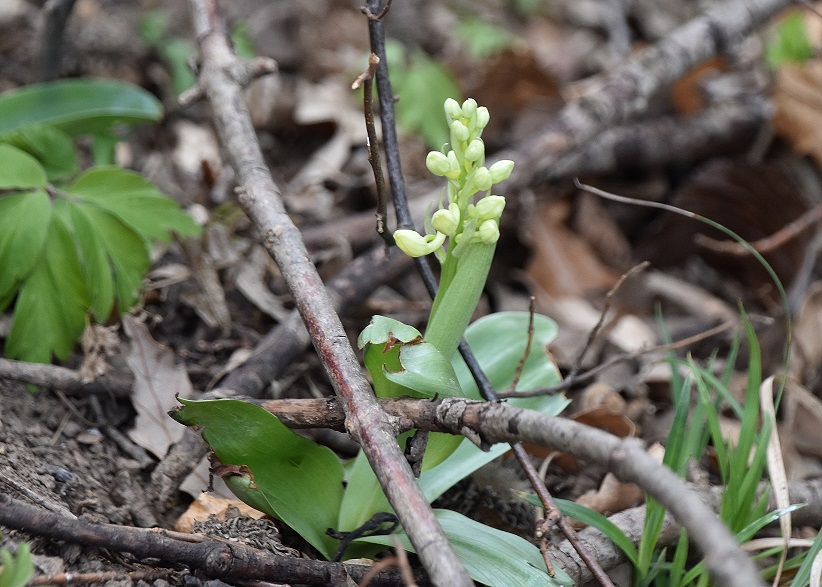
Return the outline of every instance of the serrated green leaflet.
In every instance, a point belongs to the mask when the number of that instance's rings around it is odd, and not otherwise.
[[[162,106],[156,98],[138,86],[117,80],[71,79],[26,86],[0,95],[0,133],[14,131],[26,126],[37,124],[57,127],[71,135],[92,134],[106,130],[113,122],[130,123],[156,121],[162,117]]]
[[[78,163],[74,145],[70,137],[65,133],[53,127],[35,125],[21,128],[16,131],[0,135],[0,143],[5,143],[26,152],[37,160],[43,167],[49,182],[76,174],[78,170]]]
[[[0,311],[4,310],[14,295],[19,285],[33,270],[41,255],[46,239],[50,222],[51,206],[47,194],[41,190],[37,191],[0,196],[0,269]]]
[[[73,238],[67,226],[57,215],[51,214],[43,253],[39,257],[31,273],[26,279],[18,294],[11,328],[6,344],[6,356],[36,362],[50,362],[52,354],[63,361],[70,355],[74,342],[84,330],[86,310],[90,304],[90,298]]]
[[[537,547],[518,536],[492,528],[449,510],[434,510],[437,518],[450,542],[472,579],[491,587],[507,587],[511,586],[524,587],[566,586],[574,584],[569,576],[561,569],[556,568],[556,577],[550,577],[546,571],[544,561]],[[361,539],[360,541],[388,546],[393,545],[393,536],[374,536]],[[416,552],[404,532],[396,534],[403,548],[411,552]]]
[[[200,228],[189,215],[182,211],[176,202],[158,191],[154,185],[139,174],[114,167],[105,167],[90,170],[84,173],[65,189],[67,193],[82,200],[93,203],[113,214],[144,238],[168,241],[172,232],[185,236],[192,236],[200,233]]]
[[[343,468],[338,458],[330,449],[316,444],[296,434],[283,425],[276,417],[257,406],[236,400],[193,401],[179,399],[184,406],[173,415],[174,419],[186,425],[200,427],[204,438],[222,464],[245,465],[253,477],[253,484],[243,481],[243,477],[232,479],[230,487],[243,500],[251,500],[257,507],[269,505],[262,510],[285,522],[328,558],[335,552],[337,541],[327,536],[325,530],[336,525],[343,492]]]
[[[21,189],[44,188],[47,183],[46,172],[41,164],[33,157],[27,153],[17,148],[7,144],[0,144],[0,189]]]

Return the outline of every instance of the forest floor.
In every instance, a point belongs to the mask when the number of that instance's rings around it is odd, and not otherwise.
[[[821,18],[810,9],[796,9],[806,26],[811,58],[800,64],[778,59],[781,12],[729,42],[725,50],[663,82],[660,72],[677,65],[644,61],[637,72],[659,86],[640,106],[612,96],[600,127],[550,126],[580,99],[614,90],[605,76],[695,18],[742,2],[592,1],[394,1],[385,24],[397,58],[394,82],[401,128],[400,152],[412,207],[418,217],[442,185],[425,170],[425,153],[443,139],[441,103],[452,91],[488,107],[493,119],[484,138],[489,155],[511,157],[518,165],[508,196],[494,265],[476,316],[530,307],[556,321],[559,335],[547,350],[561,375],[584,374],[563,392],[572,402],[563,415],[624,437],[637,436],[649,446],[666,441],[672,420],[670,350],[721,370],[741,326],[739,304],[743,304],[759,337],[764,378],[787,372],[797,384],[785,396],[778,429],[790,484],[810,484],[822,474],[822,288],[817,221],[822,200]],[[235,179],[214,133],[207,104],[179,107],[175,95],[191,82],[178,54],[197,51],[186,2],[77,0],[60,49],[59,77],[106,77],[129,81],[152,91],[167,108],[162,122],[137,128],[117,145],[117,163],[141,172],[206,226],[202,237],[158,247],[130,328],[96,329],[96,337],[111,337],[105,351],[77,351],[63,366],[76,371],[92,359],[103,363],[111,380],[128,383],[141,378],[128,368],[135,356],[150,362],[156,380],[174,381],[160,404],[144,410],[143,397],[88,387],[32,386],[0,365],[0,491],[43,510],[97,523],[186,530],[179,518],[210,483],[203,463],[190,478],[168,462],[184,428],[163,415],[176,405],[175,396],[226,388],[259,398],[322,398],[334,393],[315,351],[302,343],[267,354],[258,347],[278,324],[288,323],[294,300],[234,195]],[[374,219],[376,199],[359,96],[350,90],[369,53],[367,22],[355,1],[241,0],[221,3],[237,49],[277,60],[279,73],[255,80],[246,93],[264,156],[323,279],[329,281],[355,259],[380,254]],[[196,584],[180,564],[165,568],[104,547],[55,541],[22,530],[0,528],[0,547],[31,542],[39,576],[87,572],[93,585]],[[430,299],[410,263],[394,252],[391,262],[362,270],[349,287],[358,291],[339,313],[352,343],[375,313],[423,328]],[[487,467],[444,496],[440,504],[529,537],[536,512],[516,497],[530,486],[509,458]],[[545,464],[544,482],[556,497],[577,500],[609,515],[643,504],[642,491],[606,479],[607,469],[565,459],[544,462],[549,452],[529,446],[535,465]],[[41,2],[6,0],[0,8],[0,93],[34,83],[41,70]],[[726,236],[689,218],[602,199],[575,186],[577,176],[585,184],[648,202],[667,203],[710,218],[757,244],[788,291],[784,301],[768,273],[744,251],[727,253]],[[745,345],[730,369],[730,391],[743,400],[750,352]],[[348,459],[358,448],[345,434],[314,431],[307,433]],[[822,522],[809,514],[794,532],[812,538]],[[738,421],[725,409],[721,422],[729,439],[738,433]],[[288,529],[281,529],[286,546],[310,552]],[[784,303],[793,315],[791,359],[784,359],[789,332]],[[0,339],[9,335],[11,311],[0,317]],[[568,134],[566,148],[549,151],[562,131]],[[700,464],[715,482],[709,454]],[[160,486],[162,464],[174,473]],[[533,142],[545,128],[554,135]]]

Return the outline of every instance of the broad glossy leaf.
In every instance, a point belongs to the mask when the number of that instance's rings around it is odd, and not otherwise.
[[[47,181],[46,172],[41,164],[33,157],[24,151],[7,144],[0,144],[0,189],[22,189],[45,188]]]
[[[381,397],[394,397],[404,395],[432,397],[437,394],[448,397],[461,396],[462,392],[451,364],[433,345],[422,340],[422,336],[418,330],[393,319],[382,316],[374,316],[371,322],[358,337],[358,346],[365,347],[365,364],[372,376],[377,395]]]
[[[70,355],[74,342],[82,333],[85,326],[86,312],[90,305],[90,298],[83,275],[75,243],[68,228],[60,217],[52,213],[43,253],[21,288],[15,306],[11,329],[6,344],[6,356],[32,362],[50,362],[52,354],[63,361]]]
[[[73,136],[81,134],[91,134],[105,130],[113,123],[131,123],[155,121],[162,117],[162,107],[159,101],[150,93],[135,85],[115,80],[91,79],[67,79],[57,81],[31,85],[4,93],[0,97],[0,133],[14,131],[26,126],[37,124],[57,127]]]
[[[343,490],[343,468],[338,458],[330,449],[316,444],[296,434],[283,425],[277,418],[260,407],[236,400],[181,401],[183,407],[171,416],[177,421],[190,426],[197,426],[222,464],[246,466],[251,477],[239,475],[240,479],[226,478],[230,488],[242,499],[262,510],[288,524],[326,557],[330,557],[336,549],[336,541],[325,535],[326,528],[336,527]]]
[[[176,232],[184,236],[191,236],[199,234],[201,230],[191,217],[183,211],[175,201],[158,191],[154,185],[140,174],[115,167],[94,168],[84,173],[64,190],[70,194],[80,199],[97,205],[116,216],[144,238],[166,241],[170,240],[170,232]]]
[[[546,587],[568,586],[573,584],[569,576],[559,568],[555,568],[556,576],[551,578],[546,571],[543,558],[536,546],[518,536],[489,527],[450,510],[435,510],[436,516],[455,551],[472,579],[492,587]],[[389,546],[393,545],[393,535],[362,538],[361,541]],[[406,534],[402,533],[395,534],[403,547],[410,552],[415,552]]]
[[[529,314],[525,312],[500,312],[483,317],[470,325],[464,335],[495,389],[500,390],[507,389],[513,379],[518,364],[526,349]],[[530,351],[516,389],[522,391],[559,384],[560,376],[547,354],[546,347],[557,336],[557,324],[548,317],[537,314],[534,318],[534,334]],[[559,413],[569,402],[561,395],[509,400],[510,405],[551,413]],[[461,357],[456,355],[453,361],[455,370],[466,396],[476,399],[481,399],[478,389]]]
[[[0,269],[0,311],[4,310],[16,291],[19,285],[31,272],[39,260],[46,241],[52,208],[47,194],[41,190],[30,192],[0,196]]]
[[[45,170],[48,179],[52,181],[76,174],[78,170],[76,151],[72,139],[65,133],[53,127],[36,125],[21,128],[13,132],[0,135],[0,143],[6,143],[24,151],[39,161]]]

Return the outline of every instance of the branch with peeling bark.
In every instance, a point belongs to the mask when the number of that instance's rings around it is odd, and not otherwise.
[[[536,136],[515,148],[499,153],[499,159],[513,159],[516,164],[513,175],[503,189],[525,186],[555,165],[559,159],[611,127],[622,124],[647,111],[650,100],[660,91],[670,86],[686,72],[708,58],[725,50],[728,46],[790,5],[790,0],[735,0],[719,4],[705,14],[687,23],[656,43],[639,52],[603,77],[590,81],[591,91],[566,105],[554,119]]]
[[[217,133],[240,185],[238,192],[240,204],[264,236],[264,244],[278,266],[311,336],[312,341],[346,413],[346,429],[360,445],[434,584],[446,586],[472,586],[472,582],[440,527],[396,441],[396,426],[379,407],[323,284],[309,257],[299,231],[286,213],[279,190],[266,167],[244,100],[240,83],[232,75],[239,61],[228,45],[224,25],[219,16],[215,0],[191,0],[192,15],[202,60],[198,83],[211,106]]]

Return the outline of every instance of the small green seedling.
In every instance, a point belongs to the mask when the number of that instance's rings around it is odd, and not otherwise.
[[[444,200],[427,221],[425,236],[410,230],[397,230],[393,236],[402,250],[414,256],[434,254],[443,265],[441,282],[425,333],[387,317],[375,316],[357,340],[364,351],[364,359],[378,397],[423,397],[446,396],[480,398],[466,365],[454,351],[464,335],[494,387],[508,388],[518,376],[518,391],[550,386],[560,379],[544,348],[557,334],[556,323],[544,316],[533,316],[533,344],[528,344],[529,315],[524,312],[504,312],[485,317],[468,326],[486,280],[499,234],[499,219],[505,204],[504,198],[490,193],[492,185],[508,177],[514,164],[507,160],[486,168],[481,133],[488,121],[488,112],[469,99],[461,105],[450,98],[444,103],[451,141],[443,150],[428,154],[428,169],[449,181]],[[230,488],[241,499],[292,526],[324,556],[330,558],[340,545],[324,533],[328,527],[344,532],[354,531],[379,513],[392,511],[377,479],[362,452],[345,470],[330,450],[301,439],[263,409],[236,400],[182,401],[183,406],[172,416],[183,424],[200,427],[220,463],[214,471],[227,479]],[[549,577],[537,546],[511,534],[494,529],[447,510],[436,510],[436,516],[471,577],[490,586],[566,586],[571,579],[560,570]],[[508,450],[508,445],[497,445],[485,453],[462,437],[431,433],[419,481],[425,497],[431,502],[459,481]],[[513,400],[514,404],[555,415],[569,403],[562,395]],[[373,536],[356,540],[348,549],[349,554],[374,555],[376,545],[393,545],[392,536]],[[413,549],[402,531],[396,535],[405,549]],[[521,358],[526,358],[518,374]]]
[[[34,574],[34,563],[28,543],[20,543],[14,556],[7,548],[0,549],[0,587],[24,587]]]
[[[50,362],[53,356],[65,361],[84,329],[90,314],[98,322],[106,322],[114,311],[127,312],[136,302],[143,278],[150,265],[149,248],[153,241],[169,241],[173,232],[187,236],[198,234],[201,229],[179,206],[139,174],[113,166],[98,166],[81,173],[72,137],[83,135],[102,137],[104,145],[112,135],[112,125],[159,119],[162,111],[155,98],[139,88],[119,82],[92,80],[69,80],[28,87],[0,95],[0,286],[0,312],[13,305],[13,319],[5,347],[5,356],[35,362]]]

